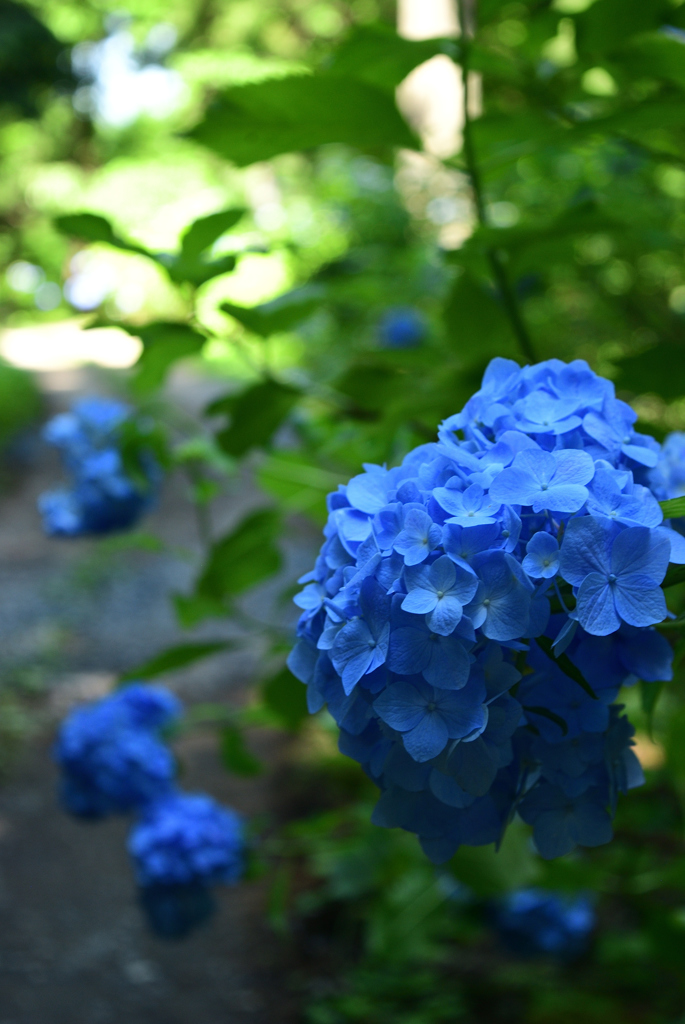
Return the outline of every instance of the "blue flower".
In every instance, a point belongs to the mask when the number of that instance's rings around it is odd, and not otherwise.
[[[148,451],[140,451],[140,470],[145,482],[134,482],[126,472],[119,449],[121,425],[131,416],[131,411],[120,402],[92,397],[75,404],[72,412],[57,416],[48,423],[44,431],[44,438],[60,450],[66,470],[71,479],[69,487],[44,493],[39,498],[38,505],[45,531],[50,536],[71,537],[103,534],[131,528],[154,502],[161,475],[159,467]]]
[[[560,573],[565,580],[578,588],[576,614],[581,625],[590,633],[601,636],[617,631],[622,620],[633,626],[648,626],[664,620],[667,611],[663,592],[659,586],[663,579],[669,562],[670,550],[667,538],[644,527],[619,528],[604,518],[587,516],[569,521],[561,549]]]
[[[382,720],[402,734],[404,746],[414,759],[420,763],[427,761],[439,754],[446,746],[448,739],[476,738],[486,727],[488,716],[487,709],[483,702],[485,697],[485,688],[478,682],[470,683],[458,691],[434,688],[417,678],[412,682],[397,682],[386,689],[374,703],[374,707]]]
[[[203,794],[180,794],[176,793],[150,804],[130,833],[128,848],[133,861],[137,880],[140,886],[227,882],[236,882],[244,870],[244,838],[241,818],[233,811],[220,805],[210,797]]]
[[[533,826],[533,839],[544,857],[558,856],[576,846],[608,841],[618,794],[639,783],[642,775],[631,747],[630,728],[614,701],[622,684],[671,678],[673,655],[669,642],[651,627],[667,615],[661,585],[669,561],[685,564],[685,524],[677,521],[663,525],[658,501],[685,490],[685,444],[674,437],[661,452],[656,440],[634,433],[635,413],[580,359],[568,365],[557,359],[522,368],[510,360],[494,359],[486,370],[481,389],[439,427],[437,443],[420,445],[395,467],[370,465],[328,498],[329,517],[320,554],[297,602],[302,611],[289,667],[307,686],[307,705],[313,713],[326,705],[341,729],[340,750],[357,759],[382,791],[373,821],[414,831],[427,855],[437,863],[451,857],[459,845],[497,842],[517,809]],[[594,690],[594,699],[575,678],[574,666]],[[554,661],[563,652],[569,663]]]
[[[387,310],[380,321],[378,329],[381,342],[388,348],[409,348],[416,347],[424,338],[426,331],[425,323],[419,311],[411,307],[398,307]]]
[[[568,513],[577,512],[588,499],[588,490],[584,485],[592,479],[595,469],[591,457],[585,452],[572,449],[563,449],[553,452],[531,449],[527,449],[518,453],[511,467],[505,468],[493,482],[489,492],[494,500],[514,505],[531,506],[534,512],[540,512],[548,509],[557,512]]]
[[[137,808],[170,792],[175,774],[175,763],[171,753],[155,734],[156,730],[176,718],[181,710],[175,697],[157,692],[144,697],[138,685],[96,703],[73,711],[62,723],[54,750],[55,759],[62,769],[61,796],[66,809],[77,816],[97,818],[110,813],[123,813]]]
[[[523,569],[530,577],[538,579],[549,579],[554,577],[559,569],[560,552],[557,539],[548,533],[540,531],[534,534],[527,544],[526,549],[526,556],[522,562]]]
[[[542,780],[525,796],[518,809],[520,815],[525,822],[532,825],[535,844],[543,858],[552,859],[562,856],[574,849],[577,844],[592,847],[609,842],[613,835],[610,816],[607,809],[608,799],[602,788],[593,787],[575,797],[568,796],[562,789]]]
[[[556,892],[533,888],[517,890],[502,897],[493,905],[493,915],[496,928],[506,945],[517,955],[526,955],[542,954],[562,960],[572,959],[583,953],[597,921],[591,896],[583,894],[571,896]]]
[[[456,565],[446,556],[442,556],[429,566],[409,567],[405,572],[404,577],[408,592],[402,604],[403,610],[417,614],[427,614],[426,622],[430,630],[444,636],[450,636],[462,617],[464,604],[468,603],[474,595],[478,586],[478,579],[475,574]]]

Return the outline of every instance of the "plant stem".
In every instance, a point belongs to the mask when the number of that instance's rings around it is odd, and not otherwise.
[[[470,46],[464,0],[457,0],[461,35],[461,70],[463,97],[463,124],[464,156],[468,175],[470,179],[478,221],[481,227],[488,227],[481,179],[473,142],[472,127],[469,110],[469,66]],[[514,333],[525,359],[532,363],[536,362],[535,349],[523,318],[516,295],[508,276],[502,251],[492,246],[487,249],[487,257],[507,315]]]

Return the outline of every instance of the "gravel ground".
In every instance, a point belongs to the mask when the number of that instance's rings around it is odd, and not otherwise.
[[[55,802],[55,772],[49,754],[54,723],[73,702],[105,693],[119,674],[171,644],[189,638],[176,627],[169,600],[170,594],[189,588],[199,554],[195,524],[180,481],[170,481],[157,511],[145,521],[144,529],[161,537],[166,547],[161,553],[123,549],[90,542],[60,542],[43,538],[34,504],[38,493],[57,481],[60,467],[52,454],[35,445],[32,457],[0,499],[0,680],[30,677],[45,695],[35,700],[40,728],[24,749],[0,793],[0,1024],[243,1024],[287,1024],[295,1013],[287,981],[288,947],[265,924],[266,882],[251,882],[220,893],[221,910],[210,925],[181,943],[165,943],[149,935],[139,914],[124,846],[127,826],[123,820],[85,826],[62,815]],[[212,738],[194,735],[183,741],[184,788],[205,790],[249,816],[270,814],[282,742],[267,735],[255,740],[270,769],[256,780],[231,779],[220,766]],[[247,683],[259,673],[267,640],[257,635],[240,650],[216,656],[166,680],[185,700],[242,701]],[[289,547],[285,572],[252,601],[256,613],[270,607],[274,615],[289,617],[274,601],[280,589],[307,565],[317,538],[305,530]],[[239,482],[214,513],[217,533],[261,500],[247,479]],[[46,381],[51,408],[60,409],[92,383],[86,374]],[[239,635],[231,624],[216,621],[204,625],[191,636],[220,638]],[[191,406],[205,384],[190,381],[183,394]]]

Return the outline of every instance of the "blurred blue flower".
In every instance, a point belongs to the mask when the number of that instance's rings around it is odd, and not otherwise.
[[[592,898],[586,894],[571,896],[557,892],[534,888],[514,891],[494,902],[492,906],[492,916],[497,931],[510,950],[519,955],[530,955],[541,954],[564,960],[573,959],[585,951],[596,922],[596,917]]]
[[[124,466],[119,446],[121,426],[131,417],[131,410],[122,403],[110,399],[88,398],[76,403],[71,412],[54,417],[45,427],[44,438],[60,450],[65,468],[70,479],[70,487],[43,493],[39,498],[38,505],[45,531],[50,536],[71,537],[104,534],[132,527],[155,501],[161,477],[160,469],[149,451],[141,451],[139,461],[143,482],[131,479]]]
[[[388,348],[399,349],[416,347],[422,342],[426,334],[426,325],[422,314],[416,309],[412,307],[396,307],[386,311],[378,324],[378,332],[381,344]]]

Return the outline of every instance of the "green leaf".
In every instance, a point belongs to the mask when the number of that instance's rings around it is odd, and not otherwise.
[[[623,42],[636,34],[660,27],[672,9],[669,4],[656,0],[598,0],[575,18],[577,51],[581,55],[587,55],[593,58],[615,50]]]
[[[450,347],[462,357],[468,359],[476,355],[484,364],[491,355],[504,355],[507,348],[512,348],[511,328],[502,305],[497,299],[492,289],[488,289],[469,272],[465,271],[455,281],[448,295],[443,312],[444,321]]]
[[[182,255],[163,261],[165,267],[171,279],[177,283],[188,282],[197,287],[211,279],[234,270],[237,262],[237,256],[230,254],[212,261],[194,260],[185,260]]]
[[[120,682],[139,679],[149,679],[186,666],[216,653],[232,649],[236,644],[232,641],[217,641],[180,644],[168,649],[136,668],[128,671],[120,677]]]
[[[685,565],[671,565],[668,569],[664,580],[661,585],[662,589],[666,589],[685,582]]]
[[[324,144],[339,143],[374,152],[390,147],[416,147],[418,142],[398,111],[393,99],[380,89],[352,78],[329,75],[297,75],[231,88],[221,94],[208,109],[204,119],[189,135],[198,142],[240,166],[269,159],[279,154],[311,149]]]
[[[235,726],[226,726],[221,730],[220,739],[220,752],[223,763],[227,770],[242,777],[253,777],[263,772],[263,764],[250,752],[245,743],[243,731]]]
[[[685,496],[680,496],[672,499],[659,502],[661,508],[665,519],[679,518],[685,516]]]
[[[683,57],[683,43],[659,31],[655,31],[638,36],[630,40],[618,57],[625,65],[626,71],[633,77],[646,77],[664,79],[685,88],[685,61]]]
[[[306,695],[306,687],[297,679],[293,675],[285,666],[275,675],[261,684],[261,693],[262,699],[267,708],[280,720],[286,729],[296,733],[303,721],[309,717]]]
[[[281,555],[274,542],[281,529],[281,521],[277,512],[268,508],[252,513],[242,520],[234,530],[211,547],[208,559],[197,585],[195,596],[215,602],[217,606],[277,572],[281,565]]]
[[[279,451],[268,456],[260,466],[257,472],[257,479],[262,488],[279,500],[281,507],[288,511],[305,513],[313,518],[317,523],[324,524],[327,517],[326,494],[336,490],[341,480],[340,475],[321,469],[304,460],[295,452]]]
[[[665,682],[647,682],[640,680],[640,687],[641,707],[647,719],[647,727],[650,738],[653,739],[653,732],[654,716],[657,704],[665,685]]]
[[[456,40],[434,39],[416,41],[402,38],[389,26],[379,23],[356,27],[324,62],[323,70],[337,75],[353,78],[392,93],[404,78],[418,65],[440,53],[447,53],[456,58],[459,50]]]
[[[154,254],[145,249],[118,236],[107,219],[100,215],[84,212],[59,216],[54,219],[55,226],[60,233],[78,238],[88,242],[103,242],[123,250],[141,254],[154,259]]]
[[[677,399],[685,395],[685,348],[671,342],[663,341],[642,352],[622,358],[617,364],[618,373],[616,379],[617,386],[634,394],[654,393],[667,400]]]
[[[235,396],[228,396],[212,403],[207,410],[208,414],[227,414],[231,419],[230,425],[216,435],[216,442],[224,452],[234,457],[240,457],[253,448],[266,446],[300,397],[300,390],[272,379],[252,386]]]
[[[350,366],[345,373],[334,381],[334,387],[351,400],[359,413],[363,414],[383,411],[402,389],[407,380],[406,375],[400,373],[397,367],[385,362],[361,358]]]
[[[315,286],[309,286],[286,293],[267,303],[253,307],[244,307],[227,302],[221,304],[220,309],[231,316],[253,333],[265,338],[277,333],[290,331],[318,309],[324,295],[324,290]]]
[[[230,208],[198,219],[192,223],[182,236],[181,245],[181,253],[183,258],[189,261],[197,261],[204,251],[215,243],[218,238],[228,231],[243,217],[246,212],[244,208]]]
[[[535,641],[552,662],[553,661],[563,673],[580,685],[583,690],[591,697],[596,700],[597,696],[593,689],[576,666],[571,661],[566,654],[562,654],[556,657],[553,650],[553,644],[552,640],[545,636],[535,637]]]
[[[553,722],[555,724],[561,729],[563,737],[568,734],[568,726],[565,720],[560,716],[544,707],[534,706],[524,706],[523,709],[527,712],[542,716]]]
[[[206,337],[188,325],[180,322],[160,322],[149,323],[141,327],[121,325],[129,334],[139,337],[143,343],[143,351],[136,366],[136,374],[134,378],[134,388],[140,392],[149,392],[160,386],[172,364],[180,359],[199,353],[206,341]]]
[[[225,618],[227,610],[225,604],[219,600],[200,594],[183,595],[177,594],[173,597],[174,608],[180,625],[185,629],[189,629],[208,618]]]

